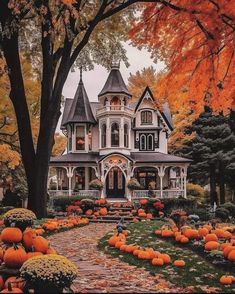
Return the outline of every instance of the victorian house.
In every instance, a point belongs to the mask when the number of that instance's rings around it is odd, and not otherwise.
[[[51,158],[50,167],[56,169],[57,180],[56,190],[49,190],[50,195],[72,195],[76,194],[100,196],[98,191],[88,189],[90,181],[97,178],[103,182],[104,188],[100,197],[107,198],[130,199],[148,196],[149,183],[158,198],[186,196],[186,182],[187,170],[190,160],[168,154],[168,140],[173,128],[170,110],[166,102],[160,110],[157,101],[157,97],[153,97],[151,89],[147,86],[136,104],[132,102],[132,96],[124,82],[118,66],[113,66],[103,87],[98,96],[98,102],[90,102],[81,77],[74,99],[66,98],[61,127],[67,138],[67,149],[64,155]],[[139,181],[141,188],[131,193],[127,187],[127,183],[133,177]]]

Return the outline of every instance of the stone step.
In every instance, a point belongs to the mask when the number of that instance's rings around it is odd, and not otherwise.
[[[118,221],[122,219],[123,217],[124,221],[134,220],[133,219],[133,217],[121,216],[105,215],[107,216],[97,216],[96,219],[114,220],[117,222]],[[93,216],[83,216],[86,217],[90,220],[95,219]]]
[[[121,208],[112,206],[109,208],[109,211],[122,211],[126,212],[127,211],[128,212],[134,209],[132,208],[134,207],[119,207]]]

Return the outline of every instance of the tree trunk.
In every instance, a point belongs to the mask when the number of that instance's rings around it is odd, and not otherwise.
[[[213,205],[215,201],[216,203],[217,205],[218,203],[217,193],[216,190],[216,178],[215,165],[211,164],[210,167],[210,199],[211,205]]]
[[[224,204],[225,202],[225,181],[224,174],[225,170],[224,172],[224,167],[222,162],[220,162],[219,165],[219,180],[220,196],[220,204]]]

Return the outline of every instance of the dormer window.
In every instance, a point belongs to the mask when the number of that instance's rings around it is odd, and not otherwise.
[[[83,126],[77,126],[76,129],[76,150],[85,150],[85,127]]]
[[[153,119],[152,114],[152,112],[150,111],[142,111],[141,114],[141,124],[152,124]]]
[[[115,97],[112,98],[111,103],[111,110],[120,110],[121,102],[119,98],[115,96]]]

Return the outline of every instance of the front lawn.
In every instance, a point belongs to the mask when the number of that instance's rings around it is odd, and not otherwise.
[[[108,245],[107,240],[114,234],[112,232],[104,236],[99,242],[98,247],[106,253],[114,257],[120,258],[121,260],[138,267],[143,267],[153,275],[158,274],[163,274],[166,280],[173,283],[179,287],[192,287],[193,292],[225,292],[230,293],[235,291],[234,287],[232,285],[228,286],[224,286],[220,284],[219,280],[222,275],[228,274],[232,274],[231,272],[227,272],[219,267],[216,267],[200,256],[188,249],[176,246],[169,241],[158,238],[154,233],[155,230],[160,228],[164,223],[160,221],[154,221],[150,222],[149,221],[132,224],[127,228],[130,232],[126,240],[128,244],[136,244],[142,247],[151,247],[155,250],[169,254],[173,262],[175,259],[183,259],[186,263],[185,267],[179,268],[176,267],[171,264],[160,267],[152,265],[150,261],[138,259],[130,253],[123,252],[115,248]]]

